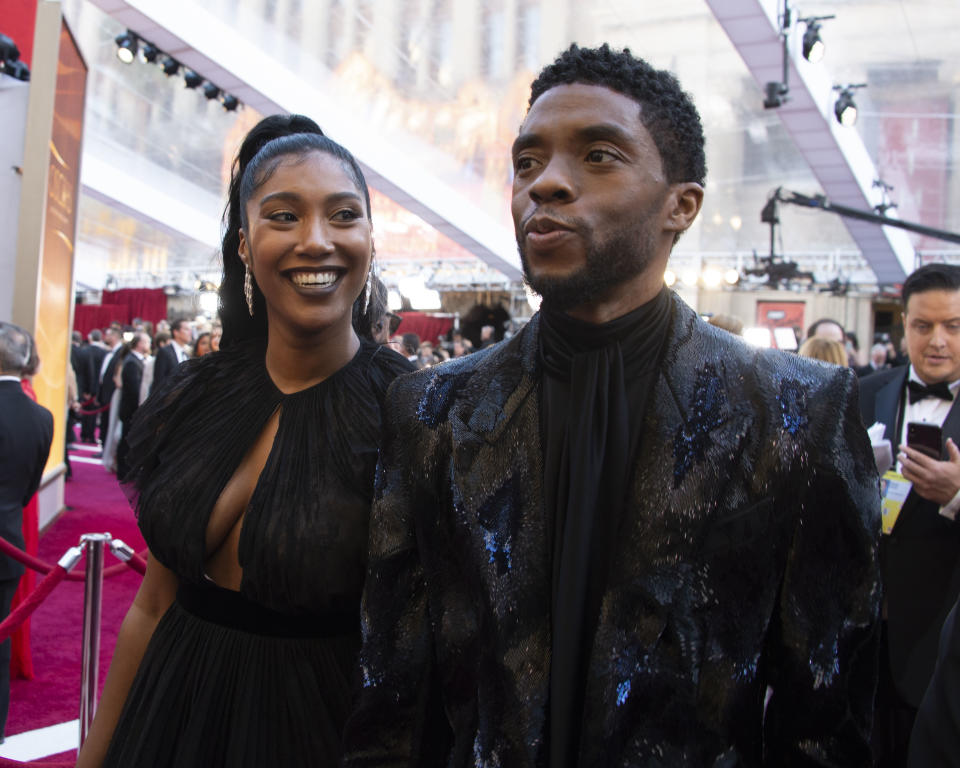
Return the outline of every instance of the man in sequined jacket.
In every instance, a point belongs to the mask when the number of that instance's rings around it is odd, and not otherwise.
[[[706,324],[662,283],[672,244],[699,214],[706,174],[699,114],[674,77],[624,52],[570,47],[534,81],[530,108],[514,147],[513,213],[525,277],[543,299],[541,310],[513,339],[468,357],[396,380],[387,398],[387,437],[378,474],[363,613],[362,687],[344,739],[347,766],[424,765],[529,767],[870,765],[869,736],[877,660],[879,494],[872,453],[859,416],[853,372],[750,346]]]

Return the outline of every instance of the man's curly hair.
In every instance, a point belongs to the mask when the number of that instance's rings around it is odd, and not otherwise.
[[[575,44],[559,55],[555,61],[543,69],[531,86],[530,107],[547,90],[560,85],[579,83],[603,86],[632,98],[640,104],[640,121],[651,135],[659,152],[669,183],[694,182],[704,185],[706,173],[703,130],[699,114],[690,97],[684,92],[675,76],[668,71],[655,69],[645,61],[632,55],[629,48],[614,52],[606,43],[599,48],[582,48]]]

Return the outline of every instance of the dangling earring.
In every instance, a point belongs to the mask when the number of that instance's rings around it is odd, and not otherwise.
[[[375,247],[371,246],[371,259],[366,288],[365,300],[363,310],[363,315],[367,314],[370,306],[373,287]]]
[[[248,265],[245,263],[244,286],[244,294],[248,308],[249,315],[252,317],[254,315],[253,290],[251,272]]]

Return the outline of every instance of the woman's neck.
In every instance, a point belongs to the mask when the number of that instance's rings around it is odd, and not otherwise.
[[[322,381],[350,362],[359,348],[360,342],[351,324],[348,322],[344,325],[331,326],[313,334],[300,334],[274,324],[269,327],[265,362],[268,373],[279,390],[286,394],[302,390]]]

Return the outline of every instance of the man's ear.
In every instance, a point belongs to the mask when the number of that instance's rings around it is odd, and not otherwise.
[[[702,206],[704,193],[703,187],[699,184],[694,182],[686,182],[672,185],[668,193],[665,212],[666,214],[664,226],[666,230],[678,234],[683,232],[691,226],[699,213]]]

